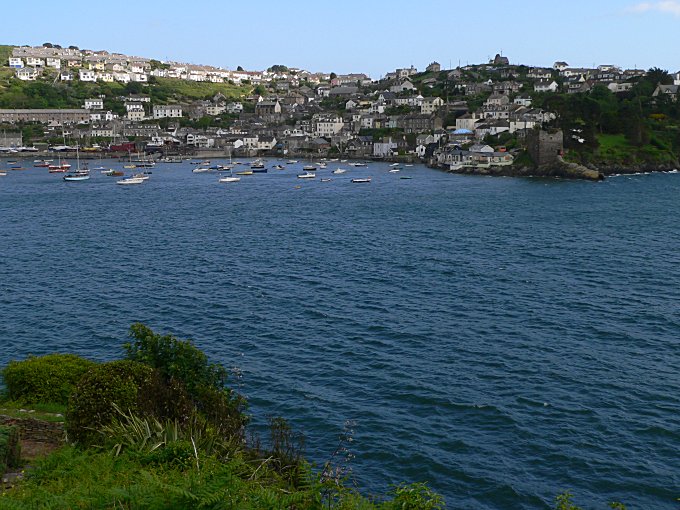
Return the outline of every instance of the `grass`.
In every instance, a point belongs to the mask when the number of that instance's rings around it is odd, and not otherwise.
[[[9,416],[13,418],[29,418],[52,422],[64,422],[64,415],[66,410],[66,406],[58,404],[46,404],[42,403],[34,404],[26,404],[18,402],[4,400],[0,402],[0,415]]]
[[[639,147],[630,144],[624,134],[598,134],[597,137],[599,147],[595,154],[596,159],[607,164],[628,164],[651,163],[659,164],[670,163],[675,159],[674,154],[658,142],[656,144],[652,143]]]

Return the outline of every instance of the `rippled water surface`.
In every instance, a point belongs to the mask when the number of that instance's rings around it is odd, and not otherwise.
[[[192,338],[217,361],[243,369],[242,388],[259,423],[268,415],[283,415],[306,434],[308,457],[321,464],[334,450],[345,419],[356,420],[353,471],[364,492],[382,494],[393,482],[426,480],[446,497],[449,509],[549,508],[556,493],[569,489],[585,507],[602,506],[609,500],[624,500],[632,508],[676,509],[680,490],[680,265],[680,175],[664,174],[612,178],[602,183],[455,176],[416,166],[391,175],[386,164],[373,164],[323,182],[296,180],[297,167],[246,177],[236,184],[218,184],[215,174],[192,174],[190,164],[169,164],[155,168],[151,180],[142,186],[116,187],[112,178],[97,174],[87,183],[66,183],[42,169],[10,172],[0,179],[0,364],[29,355],[65,350],[102,360],[118,357],[130,323],[139,320],[158,330]],[[373,176],[371,184],[350,184],[350,176]]]

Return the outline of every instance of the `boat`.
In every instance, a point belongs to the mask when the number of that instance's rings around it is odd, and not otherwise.
[[[18,163],[18,161],[16,160],[8,160],[7,163],[9,165],[13,165]]]
[[[394,163],[389,166],[393,167],[398,167],[401,165],[398,163]]]
[[[48,165],[48,171],[51,173],[63,173],[68,171],[71,167],[71,165],[65,161],[62,162],[61,157],[59,154],[58,162],[56,165],[52,164]]]
[[[287,164],[295,164],[299,162],[296,160],[289,160],[288,159]]]
[[[49,168],[49,163],[43,160],[35,160],[33,166],[39,168]]]
[[[218,179],[218,182],[223,183],[227,183],[236,182],[240,181],[240,177],[230,176],[229,176],[222,178]]]
[[[27,168],[25,168],[20,165],[12,165],[8,168],[11,170],[24,170]]]
[[[107,176],[123,176],[124,174],[125,173],[119,170],[109,169],[110,170],[102,171],[101,173]]]
[[[149,172],[140,172],[142,173],[137,173],[132,175],[132,178],[145,180],[149,180],[150,178],[149,176]]]
[[[318,166],[319,169],[325,169],[327,167],[326,163],[319,163]]]
[[[253,171],[251,170],[247,170],[243,171],[237,172],[237,175],[242,175],[246,176],[249,175],[253,175]]]
[[[401,178],[399,179],[403,179],[405,180],[414,178],[412,176],[404,175],[399,177]]]
[[[342,174],[346,172],[346,169],[338,168],[331,173],[336,174]]]
[[[133,169],[137,168],[137,166],[133,164],[129,164],[131,165],[124,165],[124,168],[129,169]]]
[[[371,182],[371,178],[370,177],[368,178],[357,178],[351,179],[351,182],[354,183],[369,183]]]
[[[92,170],[98,171],[96,170],[101,171],[105,171],[109,170],[105,167],[101,166],[97,167],[96,167]]]
[[[355,162],[353,163],[349,163],[350,166],[357,167],[365,167],[368,165],[365,163],[359,162]]]
[[[192,173],[205,173],[213,171],[208,167],[198,167],[193,169],[192,168]]]
[[[400,171],[400,168],[393,168],[389,170],[389,173],[396,173]]]
[[[7,176],[7,172],[3,172],[5,171],[1,172],[0,173],[0,177],[2,177]]]
[[[316,177],[316,174],[312,172],[306,172],[303,174],[299,174],[298,173],[297,178],[304,179],[312,179]]]
[[[412,167],[415,165],[411,164],[406,164],[405,167]]]
[[[284,169],[285,167],[282,165],[279,164],[273,167],[274,168],[280,170]]]
[[[312,172],[316,170],[316,166],[312,165],[305,165],[304,167],[303,165],[303,170],[307,172]]]
[[[259,169],[263,169],[265,168],[265,164],[264,163],[261,159],[257,159],[250,164],[250,168],[254,170]]]
[[[333,179],[329,178],[323,178],[322,177],[321,182],[329,182]]]
[[[69,182],[84,181],[90,179],[90,174],[89,169],[85,168],[81,169],[80,166],[79,153],[76,145],[77,168],[74,172],[66,174],[63,178],[63,180]]]
[[[117,186],[118,185],[133,185],[142,184],[145,180],[146,179],[135,177],[129,177],[127,178],[116,181]]]
[[[267,169],[263,167],[252,167],[251,165],[251,169],[253,173],[267,173]]]

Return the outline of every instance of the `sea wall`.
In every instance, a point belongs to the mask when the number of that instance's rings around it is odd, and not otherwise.
[[[0,424],[5,425],[13,425],[18,427],[21,439],[31,441],[43,443],[57,444],[63,442],[65,438],[64,424],[59,422],[49,422],[41,420],[29,418],[19,418],[2,415],[0,415]]]

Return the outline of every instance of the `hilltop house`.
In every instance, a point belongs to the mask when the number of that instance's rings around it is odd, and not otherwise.
[[[534,90],[537,92],[553,92],[553,93],[557,91],[559,86],[555,80],[545,79],[546,80],[541,79],[534,83]]]

